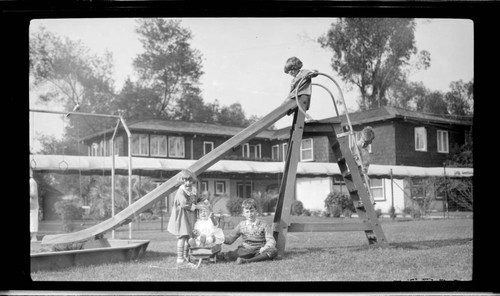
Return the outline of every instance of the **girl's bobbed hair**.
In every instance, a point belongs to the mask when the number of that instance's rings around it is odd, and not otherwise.
[[[184,169],[179,173],[178,180],[179,182],[183,182],[187,180],[191,179],[196,182],[197,180],[197,179],[196,175],[192,172],[186,169]]]
[[[203,210],[208,212],[212,212],[212,208],[211,204],[207,201],[203,201],[205,202],[200,202],[196,204],[199,206],[200,210]]]
[[[284,71],[287,75],[291,70],[299,70],[302,68],[303,64],[300,59],[299,59],[296,57],[291,57],[287,59],[287,60],[284,67]]]
[[[242,209],[250,209],[252,208],[257,209],[257,205],[256,201],[252,198],[247,198],[249,199],[245,199],[242,203]]]

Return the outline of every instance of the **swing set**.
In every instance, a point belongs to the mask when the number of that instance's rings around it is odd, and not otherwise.
[[[354,203],[364,205],[355,208],[361,223],[290,223],[290,208],[294,198],[297,167],[300,157],[300,146],[306,117],[311,118],[306,113],[310,104],[310,96],[298,96],[298,90],[311,85],[320,87],[326,90],[331,96],[337,116],[339,116],[336,102],[331,91],[321,84],[312,83],[312,79],[318,75],[327,77],[334,83],[339,92],[342,105],[347,108],[339,85],[333,78],[323,73],[313,71],[314,75],[303,77],[298,84],[295,90],[295,98],[288,99],[282,104],[258,121],[249,126],[192,164],[187,169],[197,176],[202,173],[220,160],[235,147],[246,142],[285,116],[294,114],[288,145],[288,150],[273,224],[274,236],[277,242],[278,256],[284,256],[287,233],[294,232],[364,231],[370,245],[384,248],[389,246],[371,201],[369,190],[366,185],[367,179],[353,157],[349,144],[348,136],[355,136],[346,108],[345,113],[348,125],[343,127],[338,123],[331,124],[332,149],[351,199]],[[77,232],[43,236],[42,245],[56,245],[100,239],[104,233],[127,223],[136,215],[151,207],[155,202],[173,192],[181,185],[177,174],[112,217],[100,223]],[[118,119],[117,128],[121,121],[124,126],[129,137],[129,194],[131,183],[131,135],[122,118],[118,116],[75,113],[79,115],[106,116]],[[356,150],[359,148],[354,144]]]
[[[116,125],[112,136],[110,140],[111,143],[110,148],[110,152],[112,161],[111,168],[111,214],[113,218],[115,215],[115,154],[114,148],[115,148],[114,142],[118,129],[122,124],[128,138],[128,199],[129,205],[132,204],[132,167],[131,144],[131,133],[123,118],[118,115],[112,115],[92,113],[52,111],[51,110],[29,109],[30,113],[32,114],[31,127],[34,133],[34,113],[63,114],[63,118],[66,119],[71,115],[73,115],[100,118],[107,118],[116,119]],[[69,169],[69,165],[65,158],[65,146],[62,149],[62,160],[58,163],[59,170],[65,172]],[[81,181],[81,176],[80,157],[78,157],[78,165],[80,198],[82,196]],[[37,164],[32,154],[30,156],[30,167],[32,170],[36,170]],[[132,221],[129,224],[129,239],[132,239]],[[77,122],[77,136],[79,139],[79,125]],[[113,228],[112,233],[112,238],[115,238],[115,232]],[[79,140],[76,147],[79,152]],[[105,137],[103,142],[106,142]],[[33,146],[32,141],[30,146]]]

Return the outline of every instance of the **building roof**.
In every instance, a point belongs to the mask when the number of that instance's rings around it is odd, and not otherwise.
[[[472,126],[472,118],[468,116],[451,116],[428,114],[394,107],[384,106],[382,107],[368,110],[349,113],[349,117],[352,125],[361,125],[381,121],[400,118],[400,119],[411,120],[422,122],[468,126]],[[127,125],[131,131],[138,131],[180,133],[188,134],[225,136],[232,137],[240,132],[245,128],[209,123],[156,119],[147,119],[133,122]],[[342,122],[342,124],[347,124],[346,114],[338,116],[319,120],[307,121],[305,127],[305,131],[321,131],[321,125]],[[289,138],[291,127],[290,126],[276,130],[265,130],[259,133],[255,138],[261,138],[273,140],[281,140]],[[112,133],[114,129],[109,129],[104,131],[87,136],[80,140],[87,140],[105,134]]]
[[[112,157],[67,156],[61,155],[32,155],[33,171],[42,171],[59,172],[89,175],[95,174],[102,175],[104,171],[110,171],[112,167]],[[415,177],[434,177],[443,176],[460,178],[461,177],[473,177],[473,168],[425,167],[382,165],[371,164],[367,173],[371,177],[390,178],[391,174],[393,178]],[[272,174],[283,173],[285,162],[265,162],[230,160],[220,160],[205,171],[210,172],[245,174],[251,173],[258,174]],[[189,167],[194,164],[196,160],[132,157],[132,173],[147,174],[147,171],[172,171],[176,172]],[[340,170],[337,163],[319,162],[298,162],[297,175],[308,176],[326,176],[341,175]],[[128,174],[128,157],[115,157],[115,170],[117,174]]]
[[[450,116],[430,114],[407,110],[400,108],[385,106],[379,108],[349,113],[349,118],[352,125],[362,125],[375,122],[399,118],[401,119],[440,124],[470,126],[472,125],[472,118],[468,116]],[[324,128],[326,124],[332,124],[340,122],[345,125],[347,124],[347,119],[345,114],[342,115],[319,120],[306,121],[304,132],[327,132],[331,130],[330,128]],[[274,131],[272,139],[279,140],[288,139],[290,135],[291,126]]]
[[[443,115],[431,114],[407,110],[405,109],[387,106],[368,110],[349,113],[349,119],[353,125],[357,125],[398,118],[413,120],[424,122],[439,123],[472,126],[472,117],[468,116],[461,116]],[[339,117],[333,117],[316,121],[322,123],[329,123],[338,122]],[[343,124],[348,123],[345,114],[344,114],[339,116]]]
[[[232,137],[245,129],[242,127],[229,126],[210,123],[194,122],[174,120],[154,119],[147,119],[133,122],[127,125],[131,131],[139,132],[144,131],[153,132],[157,132],[180,133],[187,134],[227,136]],[[87,140],[101,135],[110,133],[114,131],[114,129],[107,129],[107,130],[86,136],[81,140]],[[257,134],[256,138],[264,138],[269,139],[275,131],[269,130],[265,130]]]

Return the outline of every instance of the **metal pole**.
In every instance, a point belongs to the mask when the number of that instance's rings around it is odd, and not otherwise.
[[[125,129],[128,137],[128,181],[129,201],[129,207],[132,203],[132,177],[132,166],[131,145],[131,133],[126,124],[123,118],[120,115],[120,120],[124,126]],[[132,239],[132,222],[130,222],[129,225],[129,239]]]
[[[49,113],[55,114],[72,115],[90,116],[99,117],[114,118],[121,119],[121,116],[117,115],[102,114],[94,113],[71,112],[61,111],[41,110],[42,109],[29,109],[30,112]]]
[[[119,120],[115,129],[114,134],[116,131],[120,122],[123,124],[128,136],[129,156],[129,206],[131,203],[131,174],[132,170],[131,145],[131,134],[122,116],[118,115],[114,115],[93,113],[73,112],[57,111],[37,109],[29,109],[30,112],[46,113],[55,114],[71,115],[88,116],[110,118],[115,118]],[[114,148],[113,151],[112,164],[113,162],[112,173],[113,177],[112,178],[112,214],[114,217],[114,155]],[[131,239],[132,224],[130,222],[129,227],[129,238]],[[113,239],[114,237],[114,229],[112,232]],[[112,138],[114,139],[115,133]],[[113,143],[113,149],[114,147],[114,141]]]
[[[112,143],[111,148],[112,159],[111,178],[112,187],[111,196],[111,203],[112,205],[111,208],[113,218],[115,215],[115,159],[114,142],[117,130],[120,124],[120,120],[118,120],[111,140]],[[114,240],[115,236],[115,231],[113,228],[112,233],[112,237]]]
[[[392,167],[390,170],[391,186],[391,205],[395,210],[394,205],[394,197],[393,184],[394,180],[393,182],[393,176]]]
[[[161,232],[163,232],[163,212],[164,206],[165,204],[164,199],[163,197],[160,201],[160,218],[161,226],[160,224]]]
[[[444,176],[445,194],[444,209],[443,213],[445,218],[448,217],[449,219],[448,206],[448,200],[447,202],[448,196],[447,186],[446,169],[446,164],[447,163],[443,162]]]

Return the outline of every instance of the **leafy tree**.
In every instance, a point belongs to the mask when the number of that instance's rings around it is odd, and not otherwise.
[[[338,22],[332,24],[328,32],[317,40],[323,47],[333,50],[332,67],[344,81],[357,85],[361,93],[360,108],[364,110],[388,104],[387,91],[397,82],[406,81],[407,73],[411,57],[417,53],[414,35],[415,21],[411,19],[358,18],[340,18]],[[418,62],[415,67],[428,67],[430,62],[430,54],[426,51],[420,51]]]
[[[152,111],[155,118],[169,118],[173,111],[174,103],[181,98],[183,94],[190,93],[192,89],[197,87],[199,78],[203,73],[201,69],[201,54],[190,46],[191,32],[181,26],[180,20],[172,20],[157,18],[152,19],[141,19],[137,21],[139,25],[135,31],[140,35],[139,39],[143,46],[145,51],[137,56],[133,63],[135,68],[139,75],[139,82],[142,87],[153,90],[156,94]]]
[[[456,115],[472,115],[474,110],[473,105],[473,80],[466,83],[461,80],[450,83],[450,91],[446,93],[445,98],[444,98],[448,105],[451,114]]]
[[[388,105],[405,109],[415,109],[417,101],[425,102],[425,97],[431,92],[426,88],[422,82],[410,82],[396,81],[388,93]]]
[[[157,103],[160,99],[157,93],[151,88],[144,87],[137,83],[127,79],[125,82],[123,87],[117,96],[114,105],[115,110],[120,114],[128,121],[138,120],[152,117],[155,108]]]
[[[420,112],[427,113],[440,114],[444,114],[444,115],[448,114],[447,105],[444,99],[444,95],[439,91],[435,91],[428,94],[423,97],[416,98],[416,110]]]
[[[229,106],[223,106],[219,111],[217,115],[217,123],[225,125],[234,126],[239,126],[244,127],[250,125],[247,119],[240,103],[234,103]]]
[[[30,75],[32,84],[31,89],[39,94],[38,99],[42,102],[57,102],[62,104],[63,108],[69,111],[78,106],[80,112],[112,114],[112,104],[114,96],[114,82],[111,77],[113,69],[111,53],[107,53],[102,57],[91,54],[89,49],[80,41],[74,41],[66,37],[62,38],[42,27],[30,35],[29,52]],[[67,116],[67,122],[65,143],[60,143],[58,150],[65,146],[71,145],[68,150],[77,150],[76,139],[80,137],[103,129],[106,125],[105,121],[94,120],[79,116]],[[51,146],[58,145],[52,138]],[[54,149],[54,146],[47,149]]]
[[[57,101],[63,103],[68,110],[72,110],[75,105],[88,106],[94,108],[97,102],[105,105],[99,108],[104,109],[113,93],[113,81],[111,77],[113,68],[112,63],[112,55],[108,52],[102,57],[90,54],[89,49],[80,41],[74,41],[66,37],[62,38],[42,27],[37,31],[33,32],[30,37],[29,56],[30,74],[33,78],[33,83],[35,87],[49,86],[39,97],[41,101]]]
[[[472,127],[471,131],[466,139],[464,144],[457,149],[454,150],[456,151],[450,158],[447,162],[447,166],[458,167],[473,167],[473,146]]]
[[[190,121],[202,122],[209,123],[214,122],[217,118],[218,106],[211,104],[206,104],[200,94],[199,90],[193,89],[191,92],[187,93],[177,101],[177,104],[172,117],[177,120]]]

